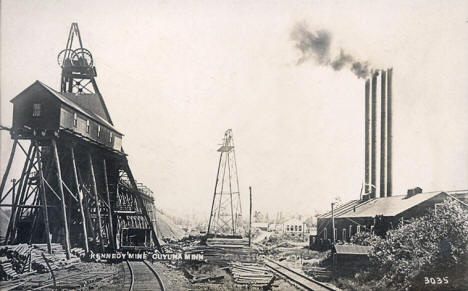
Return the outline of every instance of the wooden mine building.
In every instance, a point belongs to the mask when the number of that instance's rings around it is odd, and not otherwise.
[[[37,80],[13,99],[13,122],[10,130],[13,146],[8,165],[0,186],[0,207],[11,207],[11,216],[4,244],[27,243],[48,243],[57,242],[64,244],[68,257],[72,247],[82,247],[88,252],[120,249],[137,251],[160,248],[154,227],[154,199],[150,190],[135,181],[128,163],[127,156],[122,147],[123,134],[114,126],[104,101],[95,81],[96,73],[91,53],[83,47],[77,23],[72,23],[66,49],[59,53],[58,60],[62,69],[61,90],[57,91]],[[15,179],[11,188],[5,187],[16,150],[23,152],[26,158],[21,175]],[[79,48],[73,49],[73,39],[79,41]]]

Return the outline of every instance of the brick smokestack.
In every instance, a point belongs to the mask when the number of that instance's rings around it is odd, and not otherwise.
[[[387,69],[387,197],[392,197],[392,182],[393,184],[392,175],[392,118],[392,80],[393,68]]]
[[[370,138],[370,84],[370,80],[368,79],[365,83],[365,182],[364,193],[370,193],[371,188],[370,185],[370,167],[369,160]]]
[[[386,191],[385,193],[386,185],[386,153],[386,104],[387,106],[386,99],[386,73],[383,69],[381,72],[381,115],[380,119],[381,123],[380,144],[380,187],[380,197],[382,198],[386,197]]]
[[[372,94],[371,113],[372,117],[371,118],[371,193],[370,198],[376,198],[376,98],[377,84],[377,80],[378,72],[375,72],[372,76]]]

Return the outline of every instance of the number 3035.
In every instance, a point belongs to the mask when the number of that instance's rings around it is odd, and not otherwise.
[[[449,282],[448,277],[424,277],[424,282],[427,286],[429,284],[433,285],[448,284]]]

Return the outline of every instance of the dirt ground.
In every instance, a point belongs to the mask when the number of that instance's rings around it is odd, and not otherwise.
[[[153,266],[160,275],[167,290],[194,290],[215,291],[262,290],[261,288],[238,285],[235,285],[229,272],[220,266],[208,264],[202,264],[196,267],[184,266],[161,262],[154,262]],[[55,274],[59,283],[62,278],[78,278],[78,276],[86,276],[90,277],[97,273],[108,274],[84,286],[82,290],[122,290],[125,276],[124,269],[120,263],[80,263],[66,270],[57,270]],[[19,285],[15,290],[30,290],[39,286],[51,285],[42,290],[52,290],[53,281],[49,273],[43,274],[33,274],[19,280],[3,282],[0,283],[0,290]],[[214,276],[214,275],[225,277],[217,282],[197,283],[191,283],[184,273],[184,268],[188,269],[195,277]],[[297,290],[291,284],[278,277],[273,284],[273,290]]]
[[[177,266],[174,264],[155,262],[153,265],[163,279],[165,285],[167,290],[184,290],[229,291],[262,290],[262,288],[239,285],[234,283],[230,274],[226,269],[221,266],[206,263],[192,266],[185,264],[181,264]],[[184,269],[196,277],[215,276],[224,276],[224,278],[216,282],[204,283],[191,283],[184,274]],[[283,291],[296,290],[296,288],[282,279],[278,277],[273,284],[273,290]]]
[[[160,262],[152,262],[153,266],[160,275],[167,290],[246,290],[262,290],[262,288],[235,284],[231,275],[226,265],[221,265],[211,264],[204,262],[191,263],[187,262]],[[56,278],[77,278],[81,277],[86,278],[98,274],[101,278],[93,279],[86,285],[84,290],[90,289],[97,290],[121,290],[124,285],[126,268],[120,263],[109,263],[81,262],[69,268],[56,271]],[[299,242],[284,240],[279,240],[272,244],[265,244],[259,243],[254,246],[262,253],[273,259],[280,261],[285,265],[300,272],[303,265],[310,264],[315,265],[318,261],[322,259],[319,253],[308,250],[303,242]],[[48,274],[32,274],[14,282],[8,282],[8,286],[0,284],[0,290],[14,284],[22,284],[16,290],[29,290],[41,285],[52,284],[52,277]],[[277,275],[271,290],[299,290]],[[198,278],[215,277],[213,276],[222,277],[208,282],[191,282],[194,278]]]

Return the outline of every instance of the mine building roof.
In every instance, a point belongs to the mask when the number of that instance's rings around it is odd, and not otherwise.
[[[22,92],[12,99],[10,102],[14,103],[17,98],[21,98],[23,95],[23,93],[38,86],[46,90],[51,96],[56,98],[57,100],[90,118],[116,132],[122,135],[110,122],[108,117],[106,113],[105,105],[104,105],[101,97],[97,94],[85,94],[65,93],[56,91],[40,81],[36,81]]]
[[[334,209],[334,217],[338,218],[369,217],[375,217],[376,215],[391,216],[395,216],[405,211],[422,203],[439,195],[453,196],[456,200],[460,193],[468,193],[468,191],[464,190],[462,191],[438,191],[415,194],[411,196],[405,195],[399,195],[388,197],[370,199],[366,201],[352,200],[349,202]],[[327,212],[317,218],[331,218],[331,212]]]

